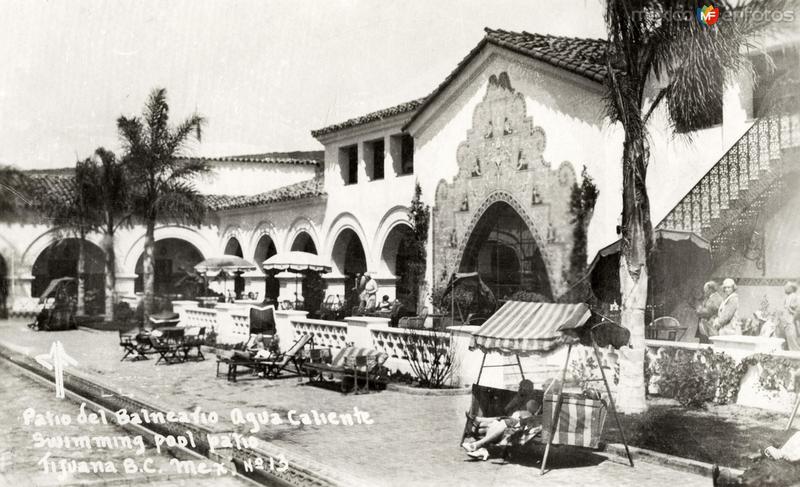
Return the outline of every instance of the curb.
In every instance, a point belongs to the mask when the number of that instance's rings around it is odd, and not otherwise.
[[[466,387],[451,389],[432,389],[420,388],[394,383],[387,383],[386,390],[412,395],[427,396],[453,396],[471,394],[471,387]]]
[[[715,465],[712,464],[662,453],[629,445],[628,447],[633,458],[637,461],[643,461],[660,465],[675,469],[705,476],[705,477],[712,478]],[[618,443],[604,444],[603,451],[627,460],[627,457],[624,445]],[[743,471],[738,469],[722,466],[720,464],[719,469],[723,476],[726,475],[732,478],[742,475]]]

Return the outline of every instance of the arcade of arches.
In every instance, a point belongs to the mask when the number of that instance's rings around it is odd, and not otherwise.
[[[227,242],[223,254],[235,256],[242,258],[244,257],[241,245],[237,238],[231,237]],[[233,276],[234,290],[235,295],[240,296],[243,292],[245,288],[245,281],[241,273],[237,273]]]
[[[359,299],[357,291],[356,278],[358,274],[362,274],[367,271],[367,264],[366,255],[360,239],[356,233],[351,229],[345,229],[340,232],[335,241],[332,253],[332,268],[341,275],[345,276],[345,302],[350,306],[358,305]]]

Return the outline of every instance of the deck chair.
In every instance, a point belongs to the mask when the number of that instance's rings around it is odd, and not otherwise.
[[[159,354],[159,357],[154,365],[158,365],[162,360],[167,364],[171,364],[181,362],[183,358],[178,354],[183,351],[179,343],[173,342],[162,338],[149,335],[147,338],[153,351]]]
[[[250,320],[250,333],[255,334],[259,333],[265,335],[276,335],[276,325],[274,315],[274,306],[258,307],[254,306],[250,308],[249,316]]]
[[[190,352],[194,349],[196,349],[196,354],[195,358],[198,360],[205,360],[205,357],[202,352],[202,346],[204,345],[206,336],[206,327],[201,327],[197,328],[190,328],[191,333],[185,333],[183,338],[182,347],[184,356],[184,360],[188,360]],[[195,334],[194,330],[197,330]]]
[[[298,374],[302,374],[301,366],[303,361],[301,352],[306,345],[310,343],[313,350],[313,337],[309,334],[303,334],[287,351],[278,355],[274,358],[260,361],[259,365],[263,367],[265,377],[270,378],[277,378],[286,367],[291,363]]]
[[[124,354],[120,361],[123,361],[130,356],[132,361],[134,361],[147,358],[141,345],[137,340],[137,336],[129,331],[125,332],[119,329],[119,345],[123,348]]]
[[[351,346],[343,349],[329,363],[319,362],[309,362],[302,364],[302,368],[311,381],[323,380],[325,375],[341,378],[341,388],[344,393],[350,390],[344,379],[353,377],[354,381],[361,375],[373,383],[379,383],[384,381],[381,375],[382,367],[388,358],[387,354],[373,349]],[[366,365],[365,369],[359,370],[362,361],[355,361],[358,356],[374,356],[374,361],[370,360]],[[356,383],[352,389],[355,390]]]

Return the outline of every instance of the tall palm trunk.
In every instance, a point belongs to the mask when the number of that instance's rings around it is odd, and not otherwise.
[[[116,271],[113,227],[109,226],[104,237],[105,263],[105,317],[106,321],[114,321],[115,317],[114,308],[115,303],[116,281]]]
[[[77,292],[76,315],[81,316],[85,315],[85,288],[86,274],[85,269],[86,265],[85,250],[85,233],[81,232],[79,236],[78,243],[77,277]]]
[[[143,266],[142,270],[143,274],[143,291],[144,322],[145,324],[153,312],[154,302],[154,287],[155,283],[154,268],[154,248],[155,244],[154,237],[155,220],[151,219],[147,221],[144,245]]]
[[[617,406],[623,413],[639,413],[646,410],[644,365],[645,349],[645,313],[648,281],[647,254],[652,232],[649,207],[649,200],[645,183],[649,150],[647,142],[640,130],[633,130],[634,134],[626,134],[623,150],[623,242],[620,260],[621,322],[631,332],[630,347],[623,347],[620,352],[620,377]],[[628,121],[641,126],[641,119],[637,117],[637,110]]]

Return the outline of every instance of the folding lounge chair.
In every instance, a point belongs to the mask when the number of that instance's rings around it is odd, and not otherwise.
[[[190,352],[194,349],[196,349],[196,354],[195,358],[198,360],[205,360],[201,347],[205,343],[206,333],[206,327],[200,327],[196,333],[189,334],[185,334],[182,343],[182,348],[184,356],[184,360],[188,360]]]
[[[119,344],[125,352],[120,361],[123,361],[130,356],[132,361],[148,358],[145,355],[144,350],[140,342],[138,342],[136,334],[132,334],[131,332],[124,332],[119,329]]]
[[[281,373],[290,363],[293,364],[297,373],[301,374],[302,357],[298,355],[307,344],[311,343],[313,349],[313,340],[312,335],[304,334],[284,353],[280,354],[274,358],[263,360],[259,360],[259,366],[264,368],[264,373],[267,378],[277,378]]]
[[[165,363],[170,364],[181,362],[183,358],[178,355],[182,350],[181,345],[175,342],[170,341],[150,335],[148,339],[153,351],[159,354],[159,358],[154,365],[156,365],[163,360]]]

